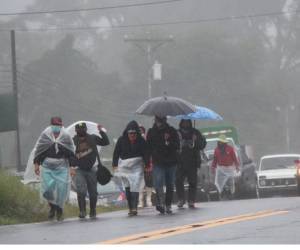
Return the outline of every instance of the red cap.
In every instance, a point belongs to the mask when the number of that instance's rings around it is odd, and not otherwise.
[[[52,117],[50,121],[51,126],[52,125],[56,125],[61,126],[63,125],[61,117]]]

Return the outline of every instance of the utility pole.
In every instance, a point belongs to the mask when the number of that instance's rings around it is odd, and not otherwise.
[[[152,82],[153,78],[152,73],[153,57],[154,53],[158,50],[158,48],[169,42],[174,41],[173,36],[170,36],[166,38],[160,38],[156,39],[150,37],[150,33],[147,33],[147,37],[143,38],[130,38],[126,35],[124,38],[125,43],[126,42],[130,42],[132,43],[142,51],[142,53],[146,55],[147,61],[147,74],[148,94],[148,95],[149,100],[152,96]]]
[[[11,44],[12,72],[13,93],[14,97],[15,104],[16,124],[16,140],[17,162],[16,160],[17,166],[17,170],[18,172],[22,171],[21,160],[20,140],[19,121],[19,115],[18,96],[18,91],[17,72],[16,56],[15,41],[15,31],[11,29],[10,34],[11,40]]]
[[[286,104],[285,108],[282,108],[279,106],[276,107],[276,111],[281,112],[282,110],[284,117],[284,129],[285,139],[286,149],[287,153],[289,153],[291,148],[290,144],[291,140],[290,131],[290,112],[295,110],[295,106],[288,103],[289,104]]]

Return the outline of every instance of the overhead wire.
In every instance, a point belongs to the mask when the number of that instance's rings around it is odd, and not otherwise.
[[[162,0],[160,1],[155,1],[140,3],[127,4],[123,4],[111,6],[96,7],[90,8],[81,8],[73,9],[55,10],[35,11],[16,12],[6,13],[0,13],[0,16],[6,16],[27,15],[38,15],[45,14],[66,13],[82,12],[97,11],[102,10],[117,9],[124,8],[141,7],[166,4],[177,2],[186,1],[184,0]]]
[[[9,27],[11,28],[0,29],[0,32],[9,31],[13,29],[20,32],[32,32],[55,31],[82,31],[86,30],[109,29],[116,29],[137,28],[161,26],[173,25],[186,24],[194,24],[210,22],[232,21],[237,20],[256,18],[273,16],[277,16],[289,14],[297,14],[300,12],[299,8],[295,10],[283,11],[273,12],[269,12],[253,14],[234,16],[229,16],[213,18],[207,18],[191,20],[183,20],[175,21],[146,23],[142,24],[115,25],[107,26],[100,25],[90,26],[75,26],[63,27],[61,26],[45,28],[17,28]]]

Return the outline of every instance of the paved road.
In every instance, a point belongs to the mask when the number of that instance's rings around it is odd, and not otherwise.
[[[151,208],[141,210],[138,217],[129,218],[126,211],[113,212],[99,215],[97,221],[85,220],[80,222],[77,218],[68,219],[63,222],[50,222],[9,226],[0,226],[0,244],[97,244],[101,243],[128,244],[142,243],[147,244],[267,244],[300,244],[300,197],[277,197],[274,198],[212,202],[198,204],[198,208],[194,210],[186,209],[179,210],[174,207],[174,215],[159,215]]]

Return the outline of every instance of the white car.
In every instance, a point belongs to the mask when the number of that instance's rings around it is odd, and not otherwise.
[[[299,163],[300,161],[300,154],[279,154],[277,155],[271,155],[263,156],[260,160],[259,167],[257,171],[257,183],[256,190],[258,198],[270,193],[286,191],[291,191],[293,190],[298,192],[298,196],[300,193],[299,183],[300,173]]]

